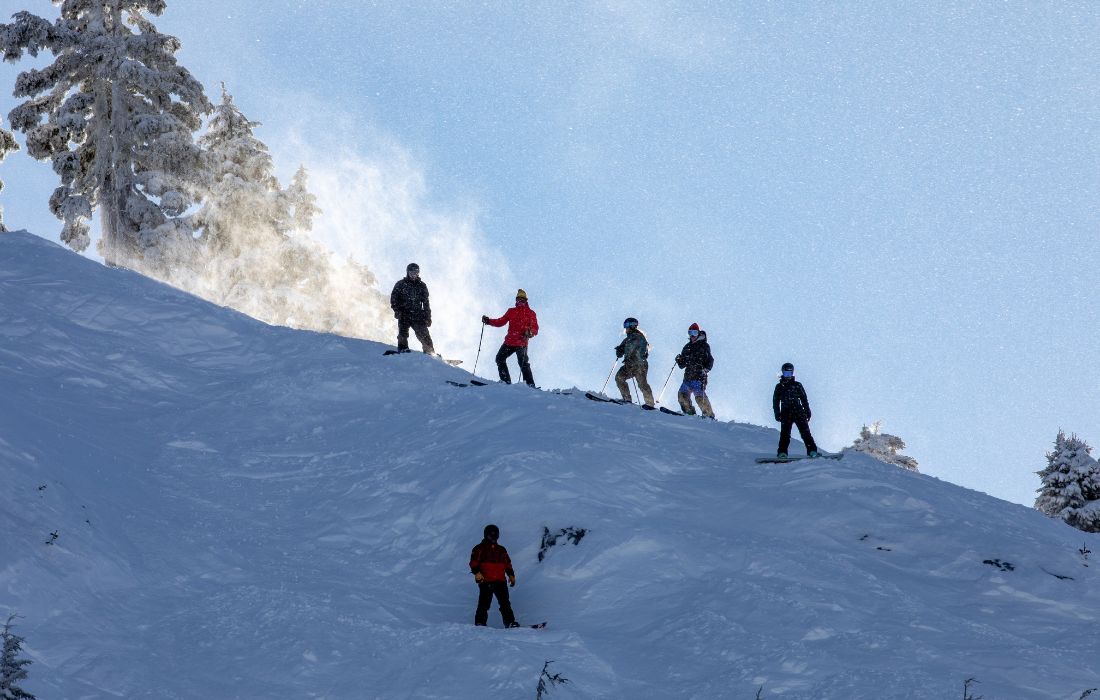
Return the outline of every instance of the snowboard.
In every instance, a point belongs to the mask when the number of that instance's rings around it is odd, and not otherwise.
[[[809,459],[834,459],[838,460],[842,458],[843,453],[828,453],[819,451],[819,456],[816,458],[812,458],[807,455],[803,455],[789,456],[785,459],[781,459],[777,457],[759,457],[755,459],[756,463],[775,463],[779,464]]]
[[[433,357],[453,366],[458,366],[462,364],[463,360],[448,359],[441,356],[441,355],[436,354],[428,356]],[[389,349],[383,352],[383,356],[388,356],[402,354],[408,354],[414,352],[411,350],[405,350]]]

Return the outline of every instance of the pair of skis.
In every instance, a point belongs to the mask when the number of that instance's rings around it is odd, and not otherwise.
[[[633,405],[632,403],[624,400],[611,398],[586,391],[585,395],[588,399],[599,402],[610,403],[621,405]],[[644,410],[659,410],[660,412],[672,415],[683,416],[683,413],[669,409],[665,407],[654,407],[642,404],[641,407]]]

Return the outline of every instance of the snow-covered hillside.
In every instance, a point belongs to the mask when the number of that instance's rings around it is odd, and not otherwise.
[[[14,612],[32,664],[24,687],[41,698],[534,698],[543,663],[570,680],[547,698],[746,698],[823,700],[959,698],[967,677],[987,700],[1068,699],[1100,684],[1100,541],[1022,507],[850,453],[844,459],[757,466],[752,457],[775,452],[775,429],[678,417],[518,386],[452,387],[469,374],[417,354],[382,358],[382,345],[270,327],[121,270],[107,269],[26,233],[0,235],[0,613]],[[476,593],[466,562],[488,521],[499,525],[518,572],[512,603],[522,622],[550,621],[546,630],[503,630],[494,605],[488,630],[471,625]],[[543,529],[587,528],[579,545],[561,542],[537,560]],[[965,455],[985,462],[995,471],[996,455]]]

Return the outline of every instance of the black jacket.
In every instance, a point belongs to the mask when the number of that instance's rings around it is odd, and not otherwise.
[[[421,279],[414,280],[406,277],[396,282],[390,297],[390,303],[396,317],[411,323],[425,323],[431,321],[431,314],[428,287]]]
[[[688,342],[677,357],[676,362],[679,367],[685,369],[684,381],[698,381],[705,380],[708,372],[713,368],[714,362],[705,332],[700,332],[698,340]]]
[[[773,409],[776,420],[780,420],[783,416],[802,417],[808,420],[812,416],[806,393],[801,383],[792,378],[782,378],[777,384],[773,393]]]

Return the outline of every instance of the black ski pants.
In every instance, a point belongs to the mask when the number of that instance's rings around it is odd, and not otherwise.
[[[789,412],[781,415],[781,422],[780,439],[777,454],[788,453],[791,439],[792,425],[797,426],[800,436],[806,447],[807,453],[818,451],[809,427],[808,419],[802,413]]]
[[[486,581],[479,584],[479,596],[477,609],[475,613],[475,625],[486,625],[490,606],[494,595],[496,596],[505,628],[516,622],[510,603],[508,585],[503,581]]]
[[[402,317],[398,319],[398,335],[397,346],[399,350],[408,350],[409,345],[408,343],[410,327],[414,332],[417,338],[420,342],[425,353],[430,354],[434,354],[434,345],[427,326],[424,321],[409,321]]]
[[[528,356],[528,348],[525,346],[514,346],[503,343],[496,356],[496,363],[499,375],[501,381],[507,384],[511,384],[511,379],[507,364],[507,359],[513,354],[515,354],[519,363],[522,377],[526,384],[533,387],[535,386],[532,372]]]

